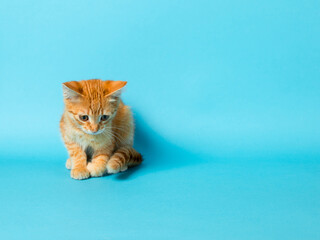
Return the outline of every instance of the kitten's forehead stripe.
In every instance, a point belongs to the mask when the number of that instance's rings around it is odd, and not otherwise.
[[[102,80],[92,79],[94,80],[82,81],[83,87],[83,92],[88,102],[89,106],[89,110],[90,114],[95,115],[101,115],[103,111],[104,108],[106,107],[104,94],[105,94],[102,84]]]

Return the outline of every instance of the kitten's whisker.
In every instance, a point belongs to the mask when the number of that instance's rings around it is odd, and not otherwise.
[[[114,137],[120,142],[122,142],[123,139],[119,136],[117,136],[113,131],[112,136]]]
[[[108,127],[108,129],[113,129],[111,130],[115,129],[124,131],[124,132],[128,130],[124,128],[114,127]]]
[[[113,137],[120,142],[124,141],[123,140],[123,138],[118,135],[119,134],[111,131],[108,131],[110,132],[104,132],[104,135],[106,133],[108,138],[109,137]]]

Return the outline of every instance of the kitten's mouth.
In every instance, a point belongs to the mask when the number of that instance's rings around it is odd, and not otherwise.
[[[98,130],[97,132],[93,132],[84,130],[84,132],[90,135],[98,135],[102,133],[103,132],[103,128],[102,130]]]

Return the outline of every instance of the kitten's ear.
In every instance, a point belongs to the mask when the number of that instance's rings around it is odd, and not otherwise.
[[[108,81],[103,81],[103,86],[105,91],[105,95],[106,97],[111,95],[115,97],[119,97],[121,93],[121,89],[128,83],[125,81],[116,81],[106,80]]]
[[[71,82],[66,82],[62,84],[63,90],[63,95],[65,99],[74,100],[78,100],[82,95],[82,87],[80,83],[76,81],[69,81]]]

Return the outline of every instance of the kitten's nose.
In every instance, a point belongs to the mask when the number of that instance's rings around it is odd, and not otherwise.
[[[98,125],[94,126],[92,126],[91,129],[92,133],[94,133],[98,132],[99,128],[98,129]]]

